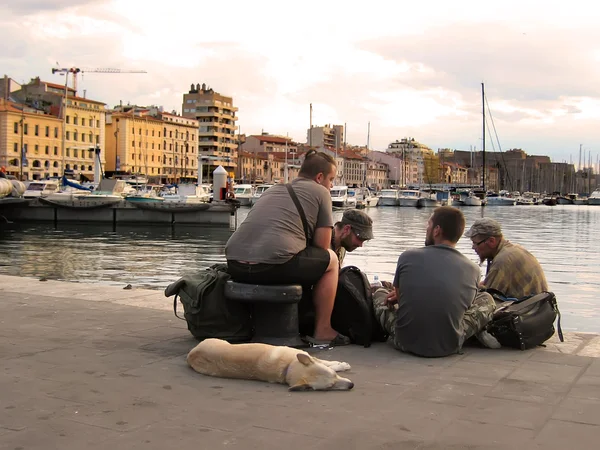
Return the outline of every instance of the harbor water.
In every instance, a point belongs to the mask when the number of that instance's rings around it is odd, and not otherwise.
[[[121,226],[78,224],[34,224],[0,223],[0,274],[14,275],[122,286],[129,284],[139,288],[162,289],[186,272],[201,269],[224,260],[224,247],[231,233],[228,229],[179,225],[171,226],[142,225],[138,226]],[[600,221],[600,207],[570,205],[550,207],[541,205],[504,207],[462,207],[468,226],[479,217],[491,217],[501,221],[506,239],[523,245],[536,256],[544,268],[551,290],[556,293],[561,311],[563,328],[570,331],[600,332]],[[423,246],[427,219],[432,209],[379,207],[365,210],[373,218],[375,239],[346,256],[345,265],[357,265],[371,278],[378,274],[380,280],[392,281],[398,256],[403,250]],[[479,262],[468,238],[461,238],[457,248],[475,263]],[[243,221],[249,209],[241,208],[238,213],[238,222]],[[339,219],[343,211],[334,211],[334,218]],[[485,274],[485,264],[480,267]]]

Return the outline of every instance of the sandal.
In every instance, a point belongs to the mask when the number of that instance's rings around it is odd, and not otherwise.
[[[312,346],[325,347],[333,347],[350,345],[352,341],[348,337],[338,333],[336,337],[332,340],[320,340],[310,336],[305,336],[303,339]]]

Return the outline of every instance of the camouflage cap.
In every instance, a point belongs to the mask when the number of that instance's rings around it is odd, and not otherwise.
[[[488,236],[501,236],[502,232],[500,223],[493,219],[489,218],[483,218],[475,221],[470,228],[464,235],[469,238],[477,235]]]
[[[374,238],[372,228],[372,219],[363,211],[355,209],[350,209],[344,212],[341,222],[344,225],[350,225],[357,236],[363,240],[369,240]]]

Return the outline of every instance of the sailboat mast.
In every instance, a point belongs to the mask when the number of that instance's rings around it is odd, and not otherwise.
[[[482,187],[484,192],[486,192],[485,177],[485,171],[486,159],[485,155],[486,149],[486,138],[485,115],[485,98],[484,83],[481,83],[482,103],[482,162]]]
[[[370,122],[369,120],[368,124],[367,143],[366,156],[368,159],[369,154],[370,138]],[[363,186],[367,186],[368,170],[368,161],[366,161],[365,164],[364,178],[363,182]]]

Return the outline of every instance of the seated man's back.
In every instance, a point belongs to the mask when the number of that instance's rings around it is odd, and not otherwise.
[[[399,293],[395,337],[396,345],[405,351],[428,357],[438,357],[456,353],[462,345],[461,338],[462,333],[461,324],[466,311],[472,304],[477,293],[477,285],[479,277],[479,268],[456,249],[444,244],[430,245],[423,248],[405,251],[399,257],[394,284]]]
[[[287,262],[295,255],[306,248],[306,239],[302,221],[286,187],[284,184],[276,184],[267,190],[250,210],[247,217],[227,242],[225,251],[228,260],[268,264],[281,264]],[[307,178],[298,178],[292,181],[292,186],[301,204],[307,219],[309,239],[313,237],[315,229],[321,227],[333,227],[330,192],[325,187]]]

